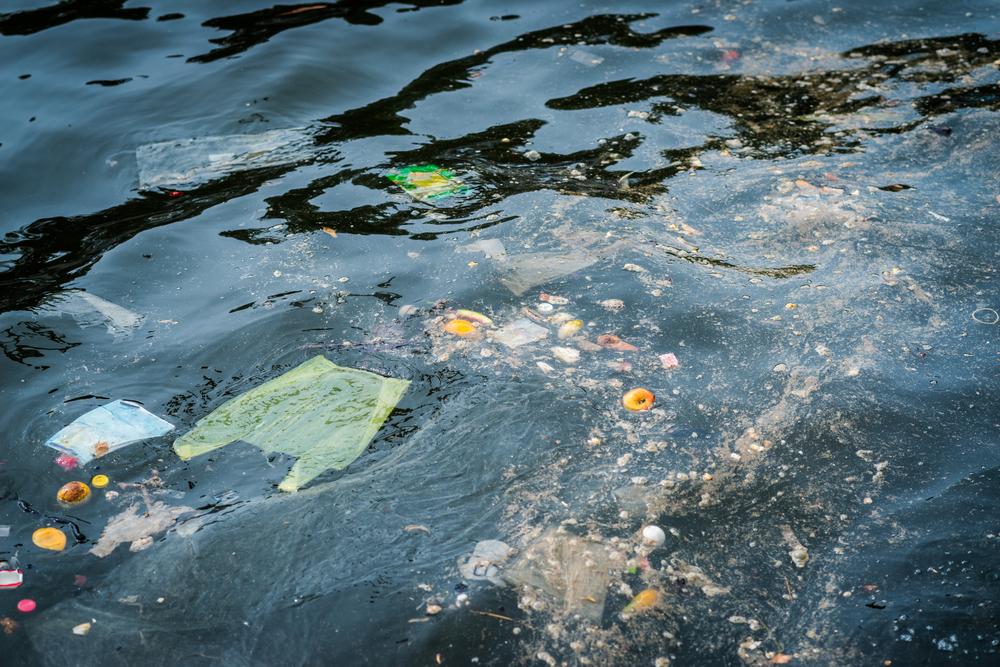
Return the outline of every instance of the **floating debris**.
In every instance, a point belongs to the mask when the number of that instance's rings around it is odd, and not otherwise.
[[[543,292],[539,296],[539,301],[550,304],[554,306],[561,305],[568,305],[570,301],[565,297],[550,294]]]
[[[508,259],[506,273],[501,279],[501,283],[519,297],[533,288],[574,273],[592,265],[599,260],[599,256],[583,253],[567,253],[540,252],[517,255]]]
[[[89,622],[84,622],[73,627],[71,632],[75,635],[80,636],[86,636],[90,631],[93,625]]]
[[[469,252],[482,252],[488,259],[502,260],[507,257],[507,252],[503,243],[498,239],[482,239],[463,246],[459,249]]]
[[[479,312],[463,309],[459,309],[455,314],[458,318],[463,319],[486,326],[493,326],[494,324],[493,320]]]
[[[584,324],[582,320],[578,319],[574,319],[566,322],[561,325],[557,333],[558,338],[563,339],[569,338],[577,334],[582,328]]]
[[[483,540],[476,544],[471,555],[459,560],[458,564],[460,573],[465,580],[485,580],[501,586],[506,585],[500,575],[502,569],[513,551],[506,543],[498,540]]]
[[[130,543],[130,551],[136,552],[149,547],[152,543],[152,537],[165,531],[176,523],[180,516],[196,511],[192,508],[183,506],[168,506],[161,501],[157,501],[142,510],[139,504],[133,504],[108,522],[98,541],[90,551],[94,556],[105,557],[111,554],[120,544]]]
[[[617,561],[603,544],[583,538],[559,533],[555,529],[550,529],[527,547],[519,558],[504,574],[504,579],[517,586],[524,586],[537,591],[550,603],[557,605],[559,611],[566,614],[577,614],[592,623],[599,623],[602,617],[610,578],[609,572]]]
[[[184,461],[240,440],[250,443],[265,451],[285,453],[298,459],[278,488],[292,493],[327,470],[342,470],[360,456],[407,389],[410,381],[383,377],[366,371],[340,367],[321,356],[316,356],[284,374],[228,401],[198,421],[193,429],[173,443],[174,450]]]
[[[616,335],[612,334],[602,334],[597,337],[597,344],[603,348],[619,351],[638,351],[637,347],[624,341]]]
[[[174,429],[173,425],[148,412],[138,403],[126,400],[117,400],[85,413],[48,439],[45,444],[74,457],[83,465],[98,457],[103,456],[134,443],[151,438],[161,436]]]
[[[125,339],[144,321],[141,315],[86,291],[73,289],[64,291],[47,300],[43,307],[53,310],[57,315],[70,315],[79,327],[86,328],[103,324],[108,332],[117,340]]]
[[[76,458],[67,454],[60,454],[53,460],[56,464],[65,471],[70,471],[79,466],[79,460]]]
[[[537,324],[526,318],[521,318],[501,328],[493,334],[493,339],[505,345],[510,348],[516,348],[526,344],[542,340],[549,335],[549,331],[545,328]]]
[[[608,299],[600,302],[601,307],[609,311],[613,312],[617,312],[623,309],[625,304],[621,299]]]
[[[790,558],[797,568],[804,568],[809,560],[809,555],[807,550],[803,544],[798,539],[790,526],[782,526],[782,534],[785,541],[790,548],[789,555]]]
[[[403,527],[404,532],[415,533],[420,532],[429,535],[431,534],[431,530],[426,526],[422,524],[409,524]]]
[[[626,393],[622,399],[622,403],[625,408],[631,411],[645,411],[651,409],[655,401],[655,397],[653,393],[643,388],[635,388]]]
[[[23,571],[19,568],[12,568],[7,562],[0,562],[0,589],[13,589],[21,586],[23,582]]]
[[[674,353],[660,354],[659,359],[663,368],[669,370],[677,368],[680,366],[678,359]]]
[[[44,527],[34,531],[32,535],[32,542],[40,548],[55,551],[61,551],[65,549],[67,542],[67,538],[64,532],[58,528],[50,527]]]
[[[106,475],[102,474],[98,474],[93,477],[91,481],[91,485],[95,488],[101,489],[106,487],[110,482],[110,478]]]
[[[623,614],[628,615],[632,615],[645,612],[657,606],[660,600],[661,596],[660,592],[654,589],[645,589],[633,597],[631,601],[624,607]]]
[[[294,163],[316,154],[317,148],[312,132],[304,128],[287,128],[252,134],[225,135],[164,141],[142,145],[136,149],[140,190],[169,187],[181,188],[197,186],[239,171]]]
[[[444,330],[450,334],[462,337],[476,334],[477,332],[476,328],[470,321],[462,319],[454,319],[445,323]]]
[[[91,495],[91,491],[89,487],[86,483],[78,481],[72,481],[63,485],[57,492],[56,496],[59,503],[64,506],[71,506],[80,504],[88,500]]]
[[[661,527],[654,525],[647,525],[641,530],[642,543],[644,546],[651,547],[658,547],[663,545],[666,540],[666,535]]]
[[[453,196],[465,194],[468,190],[451,170],[445,169],[432,164],[426,165],[413,165],[389,172],[386,176],[389,180],[399,186],[413,198],[422,202],[432,202]]]
[[[552,350],[553,356],[560,361],[568,365],[576,364],[580,358],[580,351],[573,348],[563,347],[553,347]]]
[[[594,67],[604,62],[604,58],[584,50],[580,49],[574,49],[569,56],[571,60],[589,67]]]

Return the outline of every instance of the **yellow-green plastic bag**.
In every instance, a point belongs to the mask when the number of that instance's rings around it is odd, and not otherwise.
[[[410,381],[383,377],[369,372],[337,366],[322,356],[317,356],[292,370],[228,401],[195,424],[194,428],[173,443],[174,450],[184,461],[240,440],[250,443],[265,451],[286,453],[298,459],[278,488],[292,493],[328,469],[344,469],[362,453],[408,388]]]

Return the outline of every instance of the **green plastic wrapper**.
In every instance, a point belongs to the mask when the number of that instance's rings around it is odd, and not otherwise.
[[[466,193],[469,189],[449,170],[430,164],[428,165],[412,165],[390,172],[386,176],[389,180],[398,185],[416,200],[424,202],[433,202],[437,200]]]
[[[369,372],[337,366],[322,356],[316,356],[292,370],[228,401],[195,424],[194,428],[173,443],[174,450],[184,461],[240,440],[247,442],[265,451],[288,454],[298,459],[279,487],[282,491],[294,492],[327,470],[341,470],[357,459],[380,428],[409,386],[409,381],[384,377]]]

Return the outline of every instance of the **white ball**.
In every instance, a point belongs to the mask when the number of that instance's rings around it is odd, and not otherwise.
[[[655,525],[647,525],[642,530],[642,541],[644,546],[658,547],[664,544],[666,539],[666,536],[663,530],[659,527]]]

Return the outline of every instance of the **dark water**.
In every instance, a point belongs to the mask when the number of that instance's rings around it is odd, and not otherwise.
[[[12,526],[0,549],[26,569],[23,588],[0,592],[4,665],[676,664],[804,664],[833,665],[998,664],[1000,446],[996,373],[1000,199],[1000,7],[994,2],[550,2],[370,1],[303,4],[4,0],[0,17],[0,395],[3,400],[0,523]],[[71,473],[57,467],[44,439],[79,415],[114,398],[135,398],[185,431],[222,402],[319,354],[335,362],[412,380],[408,393],[361,459],[291,495],[276,490],[292,461],[240,443],[184,463],[171,451],[172,436],[129,447]],[[645,569],[614,566],[602,620],[595,625],[525,592],[462,579],[455,563],[481,539],[499,539],[522,551],[551,527],[602,542],[623,558],[636,558],[637,531],[648,522],[672,529]],[[151,143],[291,130],[297,140],[277,159],[141,188],[135,150]],[[457,340],[441,332],[447,308],[473,308],[504,326],[537,308],[541,290],[570,300],[554,310],[585,321],[582,338],[549,339],[512,350],[487,339]],[[146,549],[98,558],[88,552],[110,518],[141,498],[195,510]],[[464,195],[432,205],[411,199],[384,177],[391,168],[429,163],[449,167],[469,186]],[[586,258],[585,268],[515,295],[502,281],[527,252]],[[118,331],[66,313],[67,290],[85,290],[142,317],[139,327]],[[53,498],[61,483],[106,473],[122,495],[66,511]],[[71,521],[79,537],[64,552],[42,552],[30,542],[36,527]],[[629,415],[619,405],[623,391],[640,385],[658,396],[652,412]],[[619,616],[631,595],[646,587],[662,591],[659,607],[631,619]],[[639,351],[592,350],[605,331],[621,336]],[[502,241],[507,260],[464,247],[485,239]],[[570,364],[553,356],[552,346],[583,350]],[[666,371],[657,355],[675,352],[681,367]],[[25,596],[39,603],[32,615],[14,609]],[[809,553],[802,568],[789,555],[798,543]],[[445,609],[425,617],[428,601]]]

